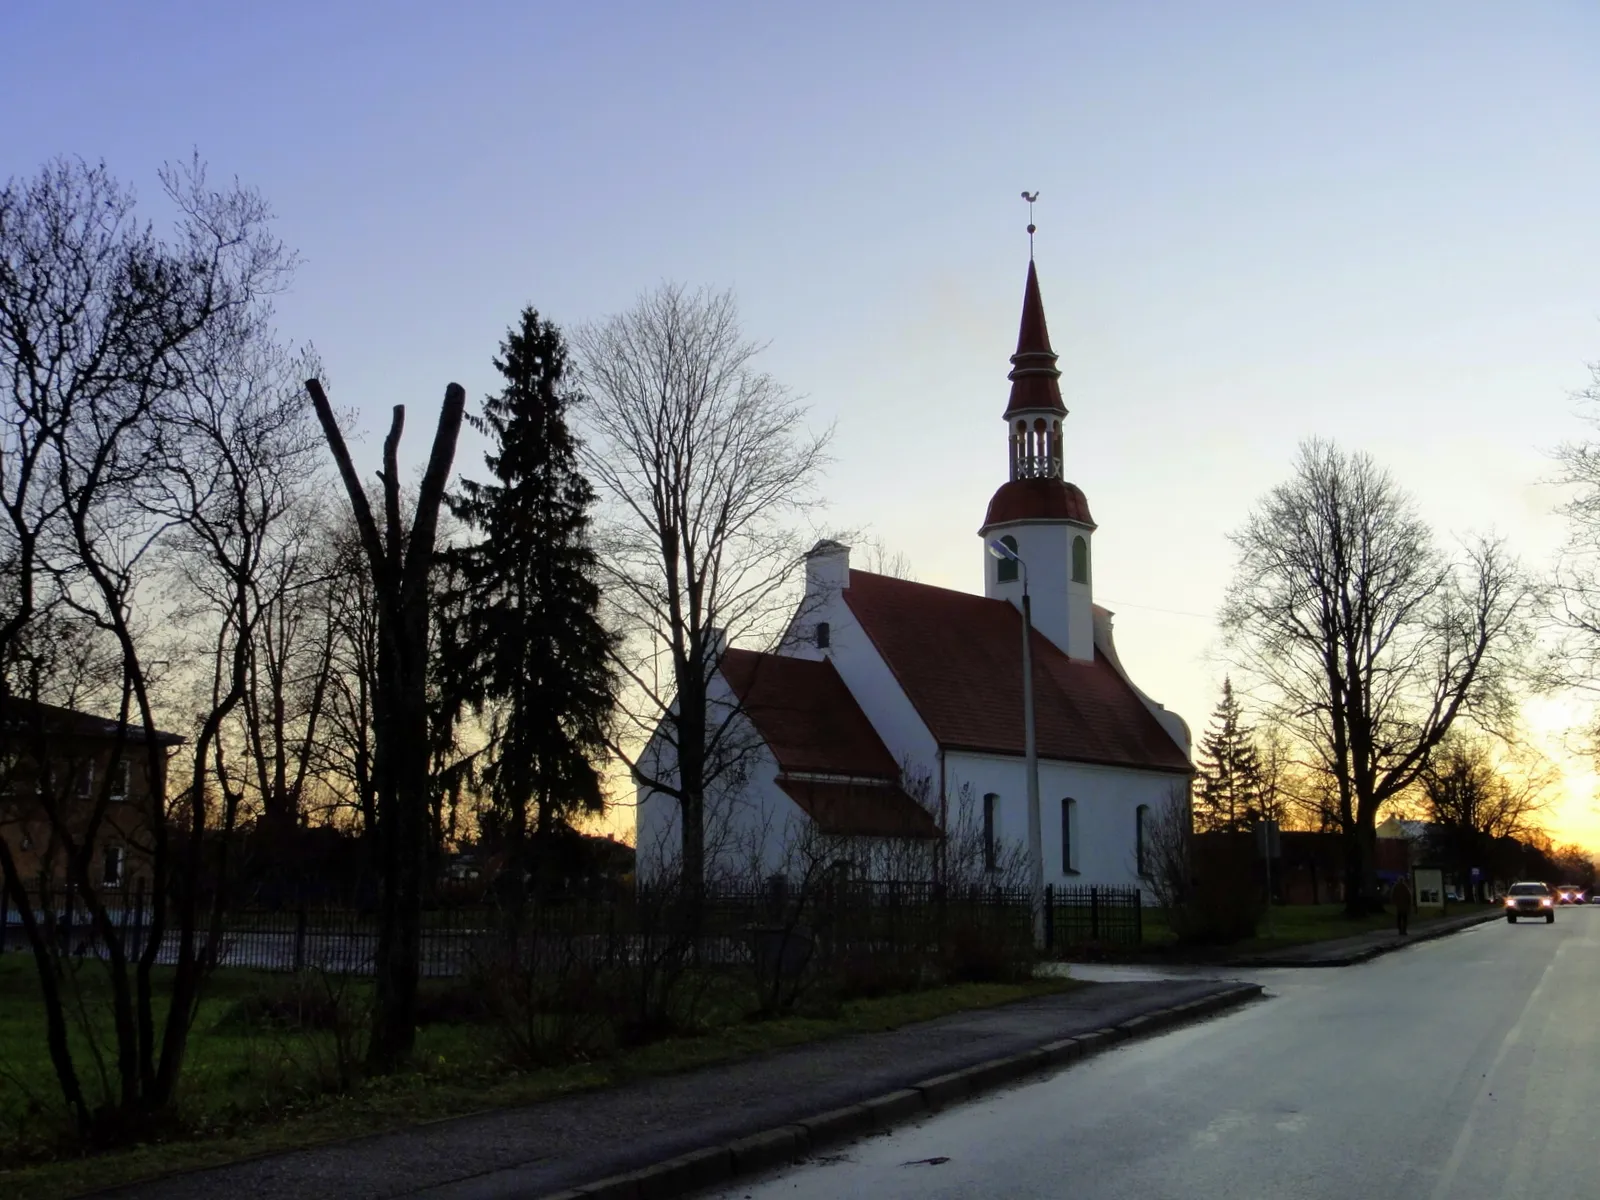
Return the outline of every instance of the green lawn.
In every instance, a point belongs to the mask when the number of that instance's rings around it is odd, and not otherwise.
[[[197,1021],[185,1070],[180,1112],[171,1130],[160,1140],[90,1158],[61,1156],[64,1116],[43,1038],[43,1024],[31,958],[13,953],[0,957],[0,1195],[9,1200],[45,1200],[170,1172],[477,1111],[520,1104],[642,1076],[667,1073],[838,1035],[882,1029],[1076,986],[1069,981],[1042,980],[1021,984],[960,984],[827,1006],[810,1014],[755,1021],[732,989],[704,1005],[701,1031],[558,1066],[518,1071],[509,1064],[493,1024],[449,1018],[465,1001],[461,984],[431,987],[430,1005],[438,1019],[421,1027],[417,1071],[337,1088],[339,1053],[335,1033],[273,1026],[249,1015],[257,997],[284,993],[284,977],[244,970],[219,971]],[[92,1008],[96,990],[84,989]]]
[[[1342,904],[1274,906],[1271,913],[1272,931],[1269,937],[1267,920],[1262,919],[1255,937],[1223,947],[1195,948],[1192,952],[1229,957],[1354,936],[1375,931],[1395,929],[1395,918],[1392,912],[1357,918],[1346,917]],[[1128,957],[1165,957],[1180,952],[1164,912],[1158,909],[1147,909],[1143,915],[1143,945]],[[1489,911],[1493,905],[1454,903],[1447,906],[1444,916],[1448,918]],[[1443,917],[1414,917],[1410,926],[1414,932]]]
[[[1346,916],[1341,904],[1308,906],[1275,906],[1271,912],[1271,934],[1266,919],[1258,927],[1258,935],[1231,948],[1236,953],[1257,952],[1354,936],[1375,931],[1396,930],[1396,919],[1392,911],[1354,919]],[[1442,915],[1413,915],[1410,925],[1411,931],[1420,931],[1436,921],[1489,911],[1492,905],[1456,903],[1448,905]]]

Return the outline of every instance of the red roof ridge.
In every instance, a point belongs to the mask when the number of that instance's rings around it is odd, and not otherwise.
[[[1021,614],[1010,601],[853,570],[844,600],[937,745],[962,751],[1016,755],[1022,754]],[[1091,660],[1074,660],[1035,628],[1032,640],[1040,758],[1190,774],[1190,759],[1099,645]]]

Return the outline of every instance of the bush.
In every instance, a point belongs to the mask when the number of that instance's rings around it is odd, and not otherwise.
[[[1015,931],[994,929],[985,924],[970,922],[956,922],[945,932],[943,974],[947,982],[991,983],[996,982],[1021,982],[1032,978],[1035,959],[1030,938],[1017,937]]]
[[[218,1022],[218,1029],[260,1028],[265,1029],[333,1032],[350,1023],[355,1015],[346,989],[340,986],[332,986],[327,978],[311,971],[284,976],[262,985],[253,993],[239,1000],[225,1012]]]
[[[1212,836],[1195,848],[1192,880],[1181,903],[1169,910],[1168,920],[1179,943],[1193,945],[1223,945],[1254,937],[1263,911],[1263,898],[1256,877],[1255,843],[1251,835]]]

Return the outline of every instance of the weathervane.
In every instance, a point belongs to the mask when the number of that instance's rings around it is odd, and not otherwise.
[[[1033,192],[1023,191],[1020,196],[1029,204],[1029,223],[1026,228],[1030,241],[1030,261],[1032,261],[1034,253],[1033,238],[1036,231],[1036,226],[1033,222],[1033,205],[1038,199],[1039,195],[1038,191]]]

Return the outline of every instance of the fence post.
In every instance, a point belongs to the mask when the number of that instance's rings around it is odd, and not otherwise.
[[[129,957],[136,959],[142,957],[144,951],[145,927],[144,907],[145,881],[144,876],[137,876],[134,881],[133,893],[134,915],[133,939],[130,945]]]
[[[0,887],[0,954],[5,954],[7,947],[7,936],[9,921],[9,892]]]
[[[1047,949],[1054,951],[1055,945],[1055,917],[1054,884],[1047,884],[1045,888],[1045,905],[1044,909],[1045,941]]]
[[[1135,889],[1135,922],[1136,930],[1135,945],[1142,945],[1142,889]]]
[[[297,973],[303,972],[306,968],[307,913],[303,904],[297,908],[296,915],[293,970]]]
[[[1091,909],[1091,939],[1097,943],[1100,939],[1100,922],[1098,888],[1091,885],[1090,891]]]

